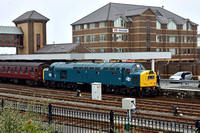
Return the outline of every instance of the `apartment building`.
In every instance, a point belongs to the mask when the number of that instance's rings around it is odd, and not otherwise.
[[[167,10],[162,7],[158,7],[137,5],[114,3],[108,3],[108,4],[75,22],[72,25],[73,43],[79,43],[83,44],[89,48],[93,52],[98,52],[96,53],[105,52],[162,52],[169,51],[172,53],[172,57],[171,61],[178,62],[197,62],[197,28],[198,24],[194,23],[190,19],[186,19]]]

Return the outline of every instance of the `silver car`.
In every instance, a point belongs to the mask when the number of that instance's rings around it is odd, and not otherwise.
[[[171,76],[169,79],[174,80],[182,80],[181,74],[182,76],[183,71],[179,72],[178,72]],[[193,80],[193,76],[192,72],[188,71],[184,71],[185,73],[185,80]]]

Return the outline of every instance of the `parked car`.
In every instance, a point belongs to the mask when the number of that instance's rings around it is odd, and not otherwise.
[[[181,74],[182,76],[183,71],[179,72],[178,72],[171,76],[169,79],[174,80],[182,80]],[[193,80],[193,76],[192,72],[188,71],[184,71],[185,73],[185,80]]]

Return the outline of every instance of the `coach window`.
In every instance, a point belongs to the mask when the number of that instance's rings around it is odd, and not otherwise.
[[[17,67],[15,67],[14,72],[15,73],[17,73]]]
[[[10,67],[8,67],[7,70],[8,73],[10,73]]]
[[[28,74],[28,68],[25,68],[25,74]]]
[[[22,68],[21,66],[19,71],[21,75],[23,73]]]
[[[34,74],[34,70],[35,69],[31,68],[30,73],[33,74]]]
[[[37,67],[35,70],[35,73],[37,73]]]
[[[5,72],[5,67],[3,67],[3,72]]]

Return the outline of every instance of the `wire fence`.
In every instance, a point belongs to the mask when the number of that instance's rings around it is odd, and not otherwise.
[[[192,133],[199,132],[196,130],[198,125],[194,123],[177,121],[173,121],[161,119],[150,118],[146,117],[133,115],[130,117],[125,114],[119,113],[119,114],[112,111],[108,112],[93,111],[85,109],[86,110],[80,109],[75,109],[68,107],[62,107],[54,106],[51,104],[46,105],[48,106],[42,105],[32,105],[30,106],[26,103],[12,102],[12,109],[20,109],[22,113],[28,110],[35,114],[36,118],[42,118],[43,124],[51,124],[54,131],[59,131],[65,133],[108,133],[106,132],[113,133],[122,133],[127,132],[125,133],[144,132],[183,132]],[[11,102],[2,99],[1,103],[1,107],[6,108]]]

